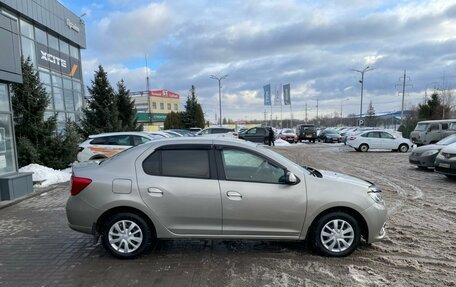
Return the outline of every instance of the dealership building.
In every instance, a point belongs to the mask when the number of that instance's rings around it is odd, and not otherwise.
[[[163,89],[161,90],[134,92],[130,93],[134,101],[137,112],[137,122],[143,124],[144,130],[151,131],[156,131],[162,128],[169,112],[179,112],[180,100],[179,94]]]
[[[17,173],[17,156],[13,122],[13,113],[11,104],[10,83],[22,83],[21,62],[21,57],[30,58],[50,98],[50,102],[45,114],[46,118],[57,112],[57,124],[59,130],[63,129],[66,119],[76,120],[80,118],[84,101],[84,87],[82,79],[80,50],[86,48],[85,26],[82,19],[55,0],[0,0],[0,200],[9,200],[23,195],[31,190],[31,180],[30,175]]]

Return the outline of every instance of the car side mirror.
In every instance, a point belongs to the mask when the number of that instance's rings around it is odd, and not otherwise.
[[[286,174],[286,183],[292,185],[296,184],[298,183],[298,179],[294,174],[289,171],[287,171]]]

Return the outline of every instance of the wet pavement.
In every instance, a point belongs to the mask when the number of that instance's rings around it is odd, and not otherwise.
[[[302,144],[274,148],[279,152],[296,160],[301,164],[342,172],[372,180],[382,189],[389,209],[388,234],[382,242],[362,246],[347,258],[327,258],[318,256],[309,251],[302,242],[253,241],[237,240],[160,240],[148,254],[134,260],[117,260],[107,253],[100,244],[94,244],[92,236],[74,232],[67,227],[64,206],[69,194],[68,184],[55,186],[39,195],[0,210],[0,286],[328,286],[379,286],[383,285],[406,286],[456,286],[456,183],[430,171],[421,171],[408,164],[408,154],[381,152],[357,153],[342,145]]]

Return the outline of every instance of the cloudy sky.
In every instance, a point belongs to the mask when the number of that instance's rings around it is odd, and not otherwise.
[[[435,89],[456,88],[456,0],[405,1],[401,0],[323,0],[319,1],[275,0],[234,0],[230,1],[210,0],[192,0],[156,1],[134,0],[77,1],[61,0],[64,5],[79,15],[86,13],[83,18],[86,24],[87,49],[82,52],[85,84],[89,84],[99,63],[105,67],[113,85],[123,78],[131,91],[145,90],[146,84],[145,54],[147,57],[152,89],[166,89],[181,94],[181,108],[191,86],[195,84],[198,97],[208,118],[213,121],[218,109],[218,83],[210,75],[229,75],[222,83],[222,116],[234,119],[263,119],[266,110],[269,118],[270,108],[263,106],[263,86],[270,83],[274,90],[282,84],[291,83],[293,118],[303,118],[306,102],[309,110],[309,118],[315,117],[317,100],[319,100],[319,115],[340,113],[342,104],[343,114],[360,112],[360,74],[350,69],[363,70],[367,65],[376,69],[365,73],[364,112],[371,100],[377,112],[400,110],[403,69],[407,69],[406,109],[424,100],[425,90],[429,93]],[[284,117],[289,116],[290,110],[288,106],[282,108]],[[273,107],[274,115],[280,116],[280,107]]]

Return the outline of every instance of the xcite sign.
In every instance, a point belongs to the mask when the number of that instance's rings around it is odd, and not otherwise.
[[[60,66],[64,68],[68,67],[67,66],[67,64],[66,60],[64,60],[49,53],[40,50],[41,54],[41,59],[46,61]]]

